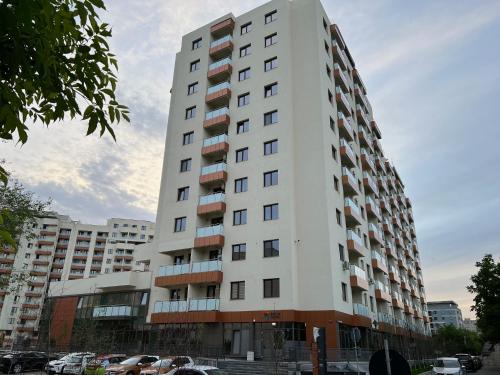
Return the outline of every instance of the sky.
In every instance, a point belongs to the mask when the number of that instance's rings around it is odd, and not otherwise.
[[[396,166],[405,183],[406,191],[412,202],[428,300],[455,300],[460,306],[465,317],[471,317],[472,296],[465,289],[477,261],[487,252],[500,258],[500,144],[500,121],[496,110],[500,102],[500,47],[500,2],[493,0],[428,0],[415,2],[391,0],[322,0],[332,22],[338,24],[364,81],[376,120],[382,132],[384,152]],[[107,10],[101,17],[113,27],[111,46],[119,61],[119,99],[131,109],[131,124],[122,123],[115,128],[117,143],[109,137],[85,136],[86,125],[78,121],[69,121],[46,128],[40,125],[31,127],[27,145],[0,144],[0,156],[14,176],[42,199],[51,198],[53,209],[87,223],[104,223],[107,218],[118,217],[155,220],[175,55],[180,48],[181,36],[229,12],[237,16],[267,1],[260,0],[150,0],[146,1],[106,0]]]

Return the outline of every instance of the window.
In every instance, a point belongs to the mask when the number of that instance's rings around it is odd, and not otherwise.
[[[235,193],[237,193],[246,192],[248,188],[248,178],[246,177],[242,178],[240,178],[235,180]]]
[[[248,160],[248,148],[244,148],[242,149],[236,150],[236,163],[246,161]]]
[[[338,245],[339,251],[339,259],[343,262],[345,261],[345,257],[344,246],[340,244]]]
[[[113,254],[113,249],[108,249],[108,254]]]
[[[332,78],[331,72],[332,73],[331,69],[328,65],[327,63],[326,66],[326,71],[328,78],[332,79],[330,78]]]
[[[189,187],[183,187],[178,189],[177,200],[180,201],[188,200],[189,194]]]
[[[279,297],[279,278],[276,278],[272,279],[265,279],[263,280],[264,292],[264,298],[275,298]]]
[[[278,92],[278,83],[275,82],[275,83],[270,84],[265,86],[264,89],[264,97],[268,97],[276,95]]]
[[[323,17],[323,26],[326,32],[328,33],[328,25],[325,19]]]
[[[106,264],[111,264],[112,260],[113,259],[107,259],[106,262]]]
[[[277,33],[274,33],[270,35],[265,37],[265,47],[267,47],[277,43]]]
[[[232,246],[232,260],[234,261],[241,260],[245,260],[246,258],[246,244],[244,243],[240,244],[237,244]]]
[[[266,72],[274,69],[277,68],[277,57],[273,57],[273,58],[266,60],[264,66],[264,71]]]
[[[185,119],[187,119],[194,118],[196,115],[196,106],[194,106],[186,109],[185,114]]]
[[[182,232],[186,230],[186,217],[178,217],[180,218],[176,218],[175,221],[174,232]]]
[[[230,299],[233,300],[243,300],[245,297],[245,281],[239,281],[235,282],[231,282],[231,292]]]
[[[26,253],[25,255],[25,259],[30,259],[31,254],[30,253]]]
[[[275,204],[267,205],[264,206],[264,220],[266,221],[270,220],[274,220],[278,219],[279,215],[278,210],[278,205],[276,202]]]
[[[251,54],[251,43],[240,48],[240,57],[244,57]]]
[[[199,59],[190,63],[190,72],[193,72],[199,70],[200,66],[200,61]]]
[[[202,45],[202,38],[199,38],[195,40],[192,43],[192,50],[194,50],[200,48]]]
[[[342,296],[342,300],[345,302],[347,302],[347,284],[343,282],[341,284]]]
[[[249,104],[250,98],[250,94],[248,93],[244,93],[246,94],[239,95],[238,98],[238,107],[241,107]]]
[[[328,91],[328,98],[329,102],[333,105],[334,100],[333,99],[333,95],[329,89]]]
[[[336,217],[338,225],[342,226],[342,224],[341,211],[337,209],[336,210]]]
[[[119,226],[120,225],[115,223],[113,226],[114,228],[118,228]]]
[[[370,304],[370,308],[371,312],[374,312],[374,301],[372,296],[369,297]]]
[[[330,126],[331,130],[335,133],[335,123],[333,119],[332,118],[331,116],[330,118]]]
[[[275,239],[271,240],[267,240],[263,242],[264,252],[264,257],[274,257],[279,256],[279,239]]]
[[[275,11],[270,12],[265,15],[265,24],[271,23],[277,19],[277,10],[273,10]]]
[[[332,158],[335,160],[337,160],[337,150],[332,144],[331,146]]]
[[[192,132],[184,133],[183,136],[183,143],[181,144],[185,145],[192,144],[194,140],[194,131],[190,131]]]
[[[240,31],[241,31],[241,35],[243,35],[251,31],[252,29],[252,22],[249,22],[241,26]]]
[[[328,44],[325,40],[324,43],[325,52],[329,55],[330,49]]]
[[[276,139],[264,143],[264,155],[268,155],[277,153],[278,151],[278,140]]]
[[[264,175],[264,187],[275,186],[273,185],[278,185],[278,170],[274,170],[274,171],[265,172]]]
[[[239,210],[233,211],[233,225],[243,225],[247,223],[247,210],[245,209],[241,210]]]
[[[245,120],[239,121],[237,124],[237,134],[245,133],[249,131],[249,120],[247,119]]]
[[[198,82],[194,82],[194,83],[188,85],[188,95],[191,95],[198,92]]]
[[[181,160],[180,167],[180,172],[186,172],[191,170],[191,158],[187,159]]]
[[[273,124],[278,122],[278,112],[277,110],[273,110],[275,111],[268,112],[264,114],[264,123],[265,127],[267,125]]]
[[[334,182],[334,188],[338,193],[339,191],[339,179],[335,176],[333,176]]]
[[[239,71],[239,81],[243,81],[250,78],[251,74],[249,73],[251,72],[250,67],[247,68]]]

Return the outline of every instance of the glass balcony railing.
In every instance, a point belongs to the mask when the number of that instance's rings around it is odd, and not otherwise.
[[[353,311],[355,315],[361,315],[367,317],[371,317],[370,311],[369,310],[367,306],[358,303],[354,303],[353,306]]]
[[[363,148],[361,150],[362,157],[363,155],[366,159],[368,163],[373,170],[376,170],[375,166],[375,162],[373,157]]]
[[[343,120],[344,127],[350,132],[348,133],[352,133],[353,131],[351,123],[352,119],[351,117],[346,117],[342,112],[338,112],[338,118],[339,120]]]
[[[372,250],[372,259],[374,259],[383,264],[387,267],[387,263],[383,256],[376,251]]]
[[[360,278],[364,280],[367,280],[366,275],[366,271],[355,265],[350,265],[350,274],[353,276],[355,276]]]
[[[224,89],[230,89],[230,83],[228,82],[222,82],[222,83],[212,86],[207,89],[207,95],[211,94]]]
[[[358,244],[359,246],[363,246],[363,242],[360,237],[355,232],[351,230],[347,230],[347,238],[348,240],[352,240]]]
[[[159,276],[168,276],[184,274],[189,273],[190,268],[190,264],[188,263],[184,263],[186,264],[181,264],[162,266],[159,269]]]
[[[343,71],[339,64],[335,63],[334,65],[334,69],[338,70],[338,74],[343,82],[346,84],[344,85],[348,85],[348,82],[347,77]]]
[[[370,204],[371,209],[378,215],[376,216],[380,216],[381,214],[379,206],[375,202],[370,196],[367,196],[366,199],[366,203],[369,204]]]
[[[132,306],[127,306],[121,305],[123,306],[98,306],[93,308],[93,312],[92,314],[94,318],[113,317],[121,317],[132,316]]]
[[[205,115],[205,120],[210,120],[219,116],[228,115],[229,115],[229,108],[227,107],[222,107],[213,111],[207,112]]]
[[[359,132],[363,137],[366,141],[371,148],[371,146],[372,140],[370,135],[367,132],[363,126],[360,126],[359,128]]]
[[[206,147],[221,143],[226,142],[228,141],[228,137],[227,134],[221,134],[216,136],[204,139],[203,142],[203,147]]]
[[[346,108],[350,111],[350,105],[349,100],[348,100],[346,95],[342,90],[340,87],[336,86],[336,93],[340,95],[342,103],[344,104]]]
[[[356,159],[355,154],[352,148],[346,140],[342,139],[340,139],[340,146],[345,148],[346,150],[346,152],[353,161],[357,160]]]
[[[211,70],[216,69],[225,65],[232,64],[232,62],[231,58],[224,58],[222,59],[217,61],[209,65],[208,69]]]
[[[388,286],[383,283],[379,281],[376,281],[375,284],[375,288],[381,290],[385,293],[390,294],[390,291]]]
[[[391,296],[394,299],[400,302],[404,301],[402,299],[402,298],[401,294],[395,291],[392,291]]]
[[[159,270],[159,276],[168,276],[186,274],[191,273],[195,273],[215,271],[220,271],[222,268],[222,261],[216,260],[210,260],[206,261],[182,264],[161,266]]]
[[[226,42],[231,41],[232,41],[232,37],[231,35],[227,35],[223,37],[213,41],[210,44],[210,48],[213,48],[218,46]]]
[[[219,309],[219,299],[209,298],[205,298],[207,299],[191,299],[189,302],[189,311],[218,311]]]
[[[175,300],[171,301],[159,301],[155,302],[154,309],[154,313],[171,312],[186,312],[187,310],[188,304],[187,300]]]
[[[218,172],[225,171],[227,170],[227,164],[223,162],[218,163],[214,164],[208,166],[202,167],[201,171],[201,175],[205,175]]]
[[[225,201],[225,194],[223,193],[213,193],[215,194],[211,194],[199,197],[199,205],[205,205],[214,203],[223,202]]]
[[[355,186],[356,187],[358,186],[356,177],[354,175],[348,168],[344,167],[342,167],[342,174],[345,176],[347,176],[351,184]]]
[[[345,207],[349,207],[350,208],[359,216],[361,216],[360,208],[356,205],[356,203],[349,198],[345,198],[344,201],[344,203]]]
[[[169,301],[157,301],[154,306],[154,313],[175,312],[200,311],[218,311],[220,303],[219,299],[211,298],[204,299],[177,300]]]
[[[208,261],[196,262],[192,263],[191,270],[192,273],[206,272],[217,271],[221,271],[222,267],[222,261],[218,260],[210,260]]]
[[[377,195],[378,193],[378,189],[377,185],[374,180],[370,173],[366,173],[368,172],[363,172],[363,178],[368,180],[368,184],[369,184],[373,192],[374,191]]]
[[[393,324],[394,320],[394,316],[391,315],[387,313],[382,312],[378,312],[378,318],[379,322],[385,322],[383,323]]]
[[[217,235],[223,235],[224,232],[222,223],[218,225],[211,226],[205,227],[200,227],[196,229],[196,237],[205,237]]]
[[[374,232],[382,239],[383,239],[382,231],[381,231],[379,227],[378,227],[372,223],[369,223],[369,231],[373,231]]]
[[[394,274],[397,275],[398,275],[398,271],[397,271],[396,267],[392,266],[394,265],[389,265],[389,272]]]

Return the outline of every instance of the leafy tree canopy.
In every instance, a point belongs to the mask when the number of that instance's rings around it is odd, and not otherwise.
[[[477,333],[463,329],[451,325],[447,325],[440,328],[438,332],[432,338],[435,350],[439,352],[442,355],[452,356],[458,353],[468,353],[473,355],[482,353],[481,352],[483,342],[481,338]]]
[[[481,261],[476,263],[476,267],[479,269],[477,273],[471,277],[472,285],[467,287],[469,292],[475,294],[474,304],[470,310],[475,311],[477,319],[477,326],[483,334],[485,340],[490,341],[495,343],[500,342],[500,262],[496,262],[491,254],[486,254]]]

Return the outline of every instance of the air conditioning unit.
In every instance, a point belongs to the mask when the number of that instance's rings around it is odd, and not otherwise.
[[[344,261],[342,264],[343,270],[349,270],[350,268],[350,263],[348,261]]]

